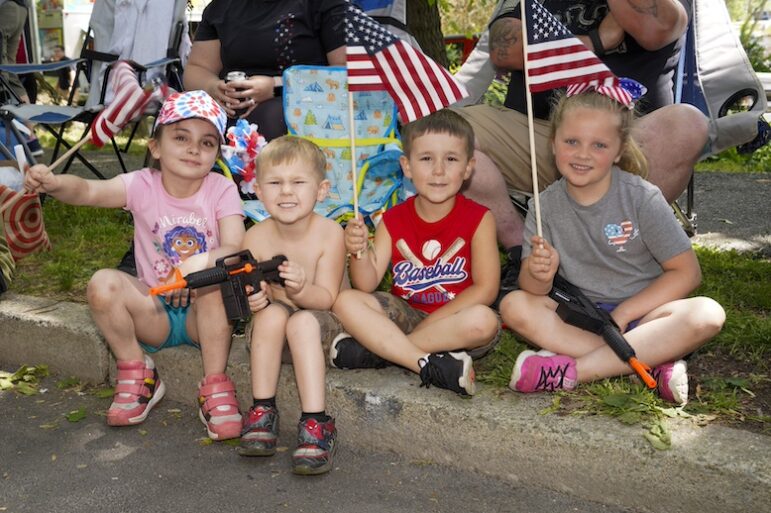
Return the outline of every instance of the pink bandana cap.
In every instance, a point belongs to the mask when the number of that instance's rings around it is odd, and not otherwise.
[[[202,90],[192,90],[194,91],[176,92],[172,94],[164,101],[155,123],[154,129],[162,125],[166,125],[180,121],[194,118],[206,120],[212,123],[218,131],[221,140],[224,144],[224,134],[226,126],[226,114],[222,108],[209,94]]]

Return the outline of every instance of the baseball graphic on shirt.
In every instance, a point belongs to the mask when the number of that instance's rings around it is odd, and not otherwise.
[[[436,240],[431,239],[425,242],[422,247],[422,254],[425,260],[428,261],[434,260],[439,253],[441,249],[441,244]]]

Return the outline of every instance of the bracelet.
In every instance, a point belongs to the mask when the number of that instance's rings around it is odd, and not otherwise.
[[[605,53],[605,49],[603,46],[599,33],[598,29],[592,29],[588,34],[593,46],[594,52],[597,56],[603,56]]]

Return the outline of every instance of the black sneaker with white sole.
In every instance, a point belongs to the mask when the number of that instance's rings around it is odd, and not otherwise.
[[[427,359],[421,359],[422,367],[420,371],[421,385],[427,388],[431,385],[453,391],[461,395],[473,395],[475,391],[475,373],[472,360],[466,352],[441,352],[430,354]]]
[[[341,369],[382,368],[387,366],[389,362],[365,348],[347,333],[343,332],[335,337],[330,347],[330,353],[329,357],[331,366]]]

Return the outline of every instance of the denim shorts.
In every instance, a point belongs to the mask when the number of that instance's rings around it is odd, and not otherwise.
[[[598,307],[610,314],[618,305],[609,303],[595,303]],[[640,319],[637,319],[630,322],[624,332],[625,333],[635,328],[639,323]]]
[[[140,345],[147,353],[154,353],[162,349],[183,345],[188,345],[200,349],[200,345],[189,338],[186,328],[186,321],[189,305],[184,307],[174,307],[161,300],[168,316],[170,329],[167,339],[159,346],[151,346],[140,341]]]

